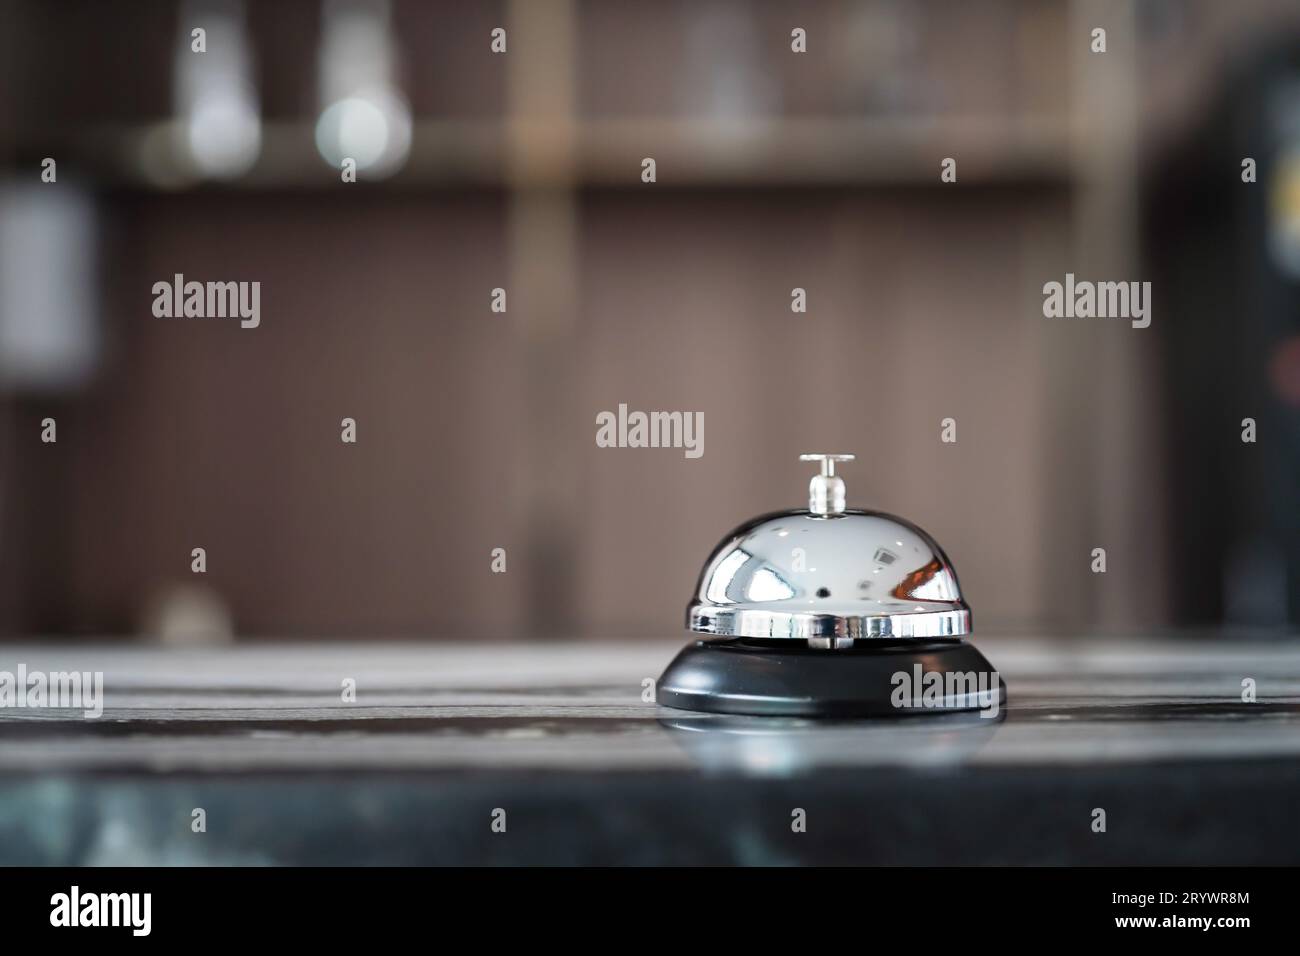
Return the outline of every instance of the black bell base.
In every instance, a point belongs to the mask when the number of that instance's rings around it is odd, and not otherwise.
[[[897,717],[946,714],[978,710],[1000,713],[1006,699],[1005,683],[978,649],[963,641],[859,641],[852,649],[828,650],[734,638],[698,641],[684,648],[663,672],[657,687],[657,701],[667,707],[698,712],[761,716],[839,717]]]

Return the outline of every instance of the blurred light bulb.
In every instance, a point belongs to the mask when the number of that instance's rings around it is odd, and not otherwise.
[[[258,102],[251,75],[251,61],[242,4],[239,0],[187,0],[180,12],[178,45],[176,55],[178,128],[181,152],[199,174],[218,179],[234,178],[246,172],[258,158],[261,146],[261,126]],[[206,52],[193,51],[191,30],[202,28],[206,34]]]
[[[381,176],[393,172],[408,155],[411,136],[411,123],[409,111],[401,100],[388,91],[382,90],[365,95],[348,97],[328,105],[321,114],[316,127],[316,144],[321,155],[331,166],[338,168],[346,157],[354,159],[358,170]]]
[[[320,64],[320,98],[323,108],[317,123],[315,138],[319,153],[330,166],[338,170],[346,159],[354,160],[357,170],[375,179],[392,174],[405,162],[411,146],[411,110],[395,84],[396,51],[390,28],[390,9],[386,0],[327,0],[323,7]]]
[[[196,166],[203,174],[219,178],[239,175],[251,167],[259,154],[261,135],[260,122],[256,111],[237,99],[232,98],[210,97],[198,103],[188,119],[187,128],[188,146]]]

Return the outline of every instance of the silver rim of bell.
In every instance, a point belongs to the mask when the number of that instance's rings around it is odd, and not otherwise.
[[[905,613],[847,616],[819,614],[812,612],[785,612],[730,608],[695,602],[688,607],[687,626],[691,631],[719,636],[817,641],[825,639],[836,644],[859,639],[918,639],[957,638],[971,633],[971,613],[967,606]]]

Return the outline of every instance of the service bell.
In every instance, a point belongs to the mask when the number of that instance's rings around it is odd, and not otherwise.
[[[886,513],[847,509],[845,482],[835,472],[836,463],[853,461],[853,454],[801,454],[801,460],[820,462],[820,473],[810,480],[808,509],[770,513],[747,522],[726,536],[707,560],[686,614],[687,628],[713,639],[699,640],[679,653],[660,678],[656,700],[673,708],[736,714],[820,716],[897,716],[983,709],[1000,712],[1006,687],[983,655],[963,638],[972,632],[971,610],[963,599],[954,567],[936,541],[916,525]]]

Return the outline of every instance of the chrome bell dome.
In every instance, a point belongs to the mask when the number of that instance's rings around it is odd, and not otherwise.
[[[954,568],[936,541],[921,528],[886,513],[845,509],[845,482],[835,474],[835,463],[854,460],[851,454],[801,454],[801,460],[821,462],[821,472],[809,482],[809,509],[771,513],[747,522],[729,534],[709,557],[686,615],[690,631],[719,636],[802,641],[817,648],[847,648],[857,639],[954,639],[972,632],[971,611],[963,599]]]

